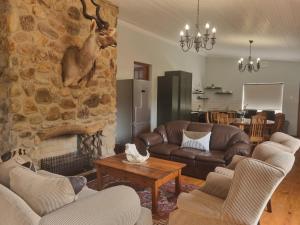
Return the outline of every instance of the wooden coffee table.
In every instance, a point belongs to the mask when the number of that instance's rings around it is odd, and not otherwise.
[[[125,154],[121,154],[99,160],[95,161],[95,166],[97,170],[97,187],[100,191],[103,187],[103,176],[108,174],[114,177],[120,178],[143,186],[152,188],[152,212],[156,214],[158,207],[159,187],[171,180],[175,178],[175,186],[176,194],[179,194],[181,191],[181,172],[182,168],[186,166],[185,164],[160,159],[151,157],[143,164],[129,164],[122,162],[126,158]]]

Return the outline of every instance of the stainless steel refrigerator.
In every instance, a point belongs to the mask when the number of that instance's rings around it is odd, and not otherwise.
[[[151,82],[146,80],[126,79],[128,80],[117,80],[117,140],[117,144],[124,144],[130,142],[135,137],[142,133],[150,131],[151,109]]]

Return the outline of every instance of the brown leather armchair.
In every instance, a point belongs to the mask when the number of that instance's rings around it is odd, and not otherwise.
[[[152,132],[139,135],[134,142],[140,151],[149,150],[151,156],[184,163],[188,165],[183,170],[183,174],[203,179],[205,179],[209,172],[214,171],[215,167],[228,165],[231,161],[234,155],[248,156],[251,152],[251,148],[249,138],[243,131],[238,128],[232,126],[226,125],[210,124],[186,121],[172,121],[158,127]],[[207,132],[211,131],[210,148],[209,152],[202,151],[197,149],[189,148],[181,148],[182,136],[183,130],[192,131]]]

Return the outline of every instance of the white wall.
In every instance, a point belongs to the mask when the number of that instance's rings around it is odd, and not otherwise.
[[[199,54],[193,53],[183,53],[178,45],[164,39],[152,33],[141,29],[123,21],[119,20],[118,29],[118,55],[117,60],[118,66],[117,79],[133,79],[134,61],[136,61],[151,64],[152,96],[151,119],[151,127],[152,129],[156,127],[157,115],[157,77],[164,75],[164,71],[181,70],[193,73],[193,87],[201,87],[201,78],[204,74],[205,70],[205,58]],[[194,101],[193,104],[195,109],[197,107],[198,103]],[[175,40],[178,37],[174,37]]]
[[[247,73],[249,72],[240,73],[237,68],[237,62],[238,58],[212,57],[206,57],[206,70],[205,75],[203,78],[203,86],[213,84],[222,86],[224,89],[233,91],[233,95],[217,95],[212,92],[206,94],[211,98],[206,101],[205,109],[241,109],[242,99],[242,93],[243,83],[251,82],[255,83],[272,82],[284,82],[283,112],[286,114],[286,118],[289,122],[289,133],[296,136],[297,130],[298,102],[299,94],[300,72],[300,62],[267,61],[267,67],[263,68],[257,73]]]

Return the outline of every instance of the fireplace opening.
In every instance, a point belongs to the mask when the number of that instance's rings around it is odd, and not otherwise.
[[[93,135],[64,135],[46,140],[41,143],[38,147],[40,167],[42,169],[53,173],[62,175],[67,176],[72,176],[80,174],[83,175],[88,175],[94,173],[93,165],[93,161],[101,156],[101,149],[102,143],[101,139],[102,135],[102,132],[98,132]]]

